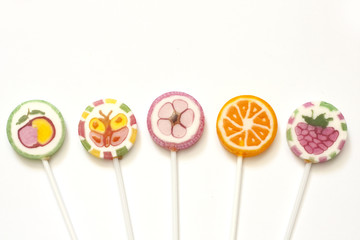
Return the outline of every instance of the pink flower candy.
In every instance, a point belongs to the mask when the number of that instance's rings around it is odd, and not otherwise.
[[[191,96],[185,93],[179,92],[168,92],[157,98],[153,103],[150,108],[147,121],[150,134],[156,143],[165,148],[175,151],[187,148],[196,143],[202,135],[204,126],[204,116],[203,111],[199,103]]]
[[[188,108],[188,104],[184,100],[176,99],[172,103],[168,102],[163,105],[160,109],[158,115],[159,119],[157,124],[161,132],[165,135],[171,135],[176,138],[180,138],[185,136],[187,131],[186,128],[190,127],[193,123],[194,119],[194,114],[193,110]]]

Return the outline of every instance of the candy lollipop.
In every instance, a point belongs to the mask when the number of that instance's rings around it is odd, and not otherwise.
[[[60,148],[64,142],[66,129],[63,117],[57,108],[48,102],[40,100],[31,100],[21,104],[14,109],[9,118],[7,124],[7,135],[10,143],[15,151],[22,156],[29,159],[42,160],[42,162],[62,214],[70,235],[73,240],[77,239],[75,232],[61,195],[51,168],[49,164],[50,159]]]
[[[135,117],[128,106],[113,99],[103,99],[95,102],[87,107],[83,113],[78,127],[78,131],[81,142],[85,149],[95,157],[104,159],[113,160],[115,170],[119,189],[128,238],[129,239],[134,239],[133,231],[130,216],[121,169],[119,161],[131,148],[135,142],[137,133],[137,126]]]
[[[179,239],[178,191],[178,174],[176,152],[183,149],[189,148],[199,140],[204,130],[204,115],[201,105],[191,96],[182,92],[168,92],[158,97],[152,104],[148,113],[147,122],[149,132],[152,138],[159,146],[171,150],[172,180],[173,213],[173,239],[175,240]]]
[[[237,237],[237,233],[239,209],[241,180],[242,162],[244,157],[249,157],[257,155],[266,150],[271,144],[276,136],[277,128],[277,121],[275,113],[269,104],[263,100],[257,97],[248,95],[243,95],[231,99],[223,106],[219,113],[217,120],[217,133],[220,141],[225,148],[230,152],[237,155],[237,178],[234,204],[234,208],[231,229],[231,239],[235,240]]]
[[[344,118],[340,111],[337,108],[330,104],[325,102],[309,102],[304,104],[294,111],[288,122],[286,134],[288,143],[290,148],[294,154],[305,161],[305,168],[302,180],[294,207],[285,237],[285,239],[290,239],[296,218],[298,212],[305,188],[310,171],[312,163],[319,163],[328,161],[338,155],[342,149],[346,141],[347,133],[347,126]]]

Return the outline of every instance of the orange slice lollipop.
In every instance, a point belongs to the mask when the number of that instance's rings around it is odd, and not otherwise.
[[[223,106],[219,113],[217,120],[217,134],[223,146],[232,153],[244,157],[249,157],[257,155],[266,150],[272,144],[277,132],[277,119],[274,111],[270,105],[262,99],[251,95],[243,95],[231,99]]]

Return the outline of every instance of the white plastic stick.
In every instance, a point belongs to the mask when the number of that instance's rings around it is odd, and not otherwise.
[[[70,235],[72,240],[77,240],[76,234],[70,218],[63,200],[57,184],[51,168],[48,160],[42,160],[44,168],[49,180],[51,186],[53,191],[59,207],[63,216],[65,223]]]
[[[134,240],[134,236],[132,226],[129,209],[126,195],[124,183],[122,175],[121,167],[119,161],[119,159],[114,158],[113,161],[116,175],[117,179],[118,186],[120,194],[121,201],[123,212],[124,219],[126,227],[128,239],[130,240]]]
[[[173,212],[173,240],[178,240],[179,238],[179,206],[178,187],[178,164],[176,155],[176,151],[171,151],[171,160],[172,180],[172,196],[173,208],[172,206]]]
[[[232,240],[236,240],[237,238],[238,223],[239,217],[240,200],[241,192],[242,172],[242,167],[243,157],[238,155],[237,160],[236,179],[235,193],[234,198],[233,212],[231,226],[231,235],[230,239]]]
[[[292,237],[291,236],[296,219],[301,203],[308,178],[311,168],[312,163],[308,162],[305,165],[304,171],[302,179],[298,193],[295,203],[289,222],[286,234],[284,239],[287,240],[288,240]]]

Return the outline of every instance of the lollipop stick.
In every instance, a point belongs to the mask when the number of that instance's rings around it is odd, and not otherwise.
[[[57,184],[48,160],[42,160],[44,168],[48,177],[51,186],[53,191],[59,207],[63,216],[64,220],[72,240],[76,240],[77,239],[74,228],[73,226],[70,218],[63,200],[61,195]]]
[[[121,167],[119,161],[119,160],[114,158],[113,161],[119,190],[122,206],[125,223],[127,232],[127,235],[129,240],[133,240],[134,238],[134,236],[132,226],[129,209],[128,205],[127,200],[124,183],[122,175]]]
[[[179,238],[179,207],[178,188],[178,164],[176,155],[176,151],[171,151],[171,158],[172,178],[172,192],[173,212],[173,240],[178,240]]]
[[[305,165],[305,167],[302,180],[295,203],[289,222],[289,223],[286,234],[284,239],[287,240],[289,240],[291,236],[295,222],[299,209],[303,196],[304,192],[307,182],[308,178],[311,168],[312,163],[308,162]]]
[[[231,227],[231,240],[236,240],[237,238],[237,234],[239,215],[240,201],[241,191],[242,171],[242,165],[243,157],[238,155],[237,160],[236,180],[235,194],[234,198],[233,213]]]

